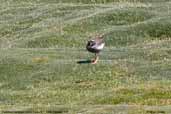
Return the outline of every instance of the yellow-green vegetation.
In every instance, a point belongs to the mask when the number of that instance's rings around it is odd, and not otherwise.
[[[164,114],[171,113],[171,0],[0,0],[0,91],[0,112],[5,113],[43,113],[96,114],[158,114]],[[100,55],[100,60],[97,65],[87,64],[77,64],[78,61],[91,59],[94,55],[87,52],[85,48],[88,39],[99,34],[104,34],[106,47]]]

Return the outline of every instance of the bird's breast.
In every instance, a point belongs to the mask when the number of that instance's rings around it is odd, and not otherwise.
[[[103,43],[101,44],[96,47],[98,51],[99,50],[102,50],[104,47],[105,43]]]

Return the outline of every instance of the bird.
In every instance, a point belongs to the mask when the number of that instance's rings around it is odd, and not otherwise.
[[[93,39],[92,39],[87,42],[86,49],[90,52],[95,54],[95,59],[91,60],[92,65],[93,64],[96,64],[99,59],[99,54],[102,50],[104,48],[105,44],[104,40],[103,35],[99,35],[97,36]]]

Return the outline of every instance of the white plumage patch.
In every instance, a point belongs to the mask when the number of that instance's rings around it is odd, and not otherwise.
[[[103,42],[101,45],[97,46],[98,51],[99,50],[102,50],[105,44]]]

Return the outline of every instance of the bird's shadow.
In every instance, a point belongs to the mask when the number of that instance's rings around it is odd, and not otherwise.
[[[92,60],[80,60],[82,61],[77,61],[77,64],[88,64],[92,63]]]

